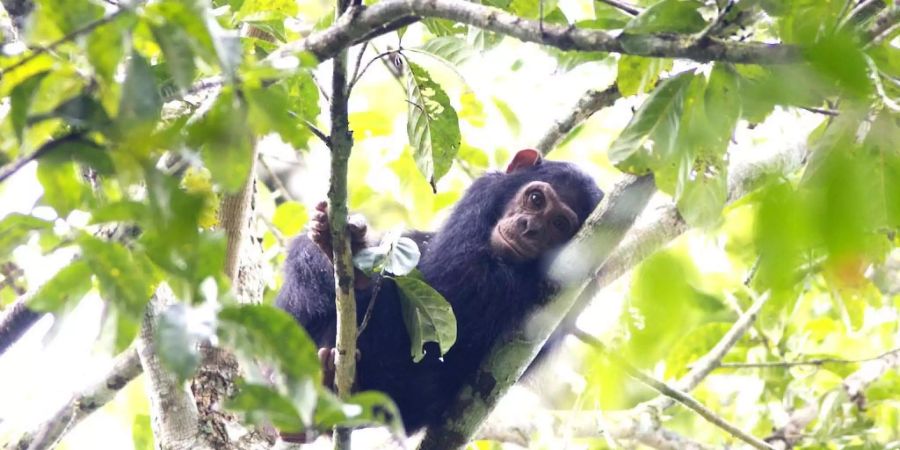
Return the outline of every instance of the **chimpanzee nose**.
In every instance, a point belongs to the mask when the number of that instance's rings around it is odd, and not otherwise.
[[[537,222],[537,221],[532,218],[525,216],[520,216],[516,222],[517,227],[519,231],[524,237],[531,238],[535,237],[540,231],[540,227]]]

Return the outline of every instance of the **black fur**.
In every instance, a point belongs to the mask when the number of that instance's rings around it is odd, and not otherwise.
[[[424,251],[418,267],[428,283],[443,295],[452,305],[458,324],[456,345],[441,360],[429,343],[424,360],[415,364],[410,357],[410,342],[401,315],[396,286],[387,279],[382,285],[371,320],[358,342],[361,355],[357,370],[357,390],[381,390],[390,395],[400,409],[408,432],[437,423],[468,376],[473,373],[495,340],[521,323],[529,312],[546,300],[553,290],[543,273],[548,258],[526,264],[510,265],[492,255],[489,242],[491,231],[520,187],[534,180],[547,181],[583,222],[604,195],[592,179],[569,163],[546,161],[539,165],[519,169],[510,174],[489,173],[476,180],[466,192],[443,227],[434,235],[418,232],[411,234]],[[285,264],[285,282],[276,304],[292,314],[321,347],[333,347],[335,336],[335,318],[333,273],[328,258],[306,236],[294,240]],[[370,290],[356,290],[360,321],[369,302]]]

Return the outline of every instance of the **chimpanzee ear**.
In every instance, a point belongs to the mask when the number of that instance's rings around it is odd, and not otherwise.
[[[517,152],[507,167],[506,173],[511,173],[515,171],[529,167],[540,165],[542,161],[541,155],[537,150],[531,149],[524,149]]]

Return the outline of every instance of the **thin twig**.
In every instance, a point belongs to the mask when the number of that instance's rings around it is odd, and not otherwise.
[[[260,154],[259,159],[260,163],[270,176],[283,197],[290,201],[295,201],[289,190],[286,187],[278,176],[265,160],[265,158]]]
[[[327,146],[325,147],[331,148],[331,141],[329,137],[321,130],[308,120],[304,120],[304,125],[318,138]]]
[[[621,10],[630,15],[635,16],[639,15],[643,11],[638,6],[632,5],[628,3],[617,0],[597,0],[613,7]]]
[[[364,67],[361,71],[354,75],[349,84],[348,90],[351,91],[355,85],[363,75],[375,61],[379,60],[394,53],[400,50],[389,50],[378,54],[370,60]]]
[[[351,81],[355,81],[357,79],[361,66],[363,56],[369,45],[369,41],[365,41],[357,54],[357,58],[354,67],[353,74],[351,77]],[[348,91],[352,91],[353,83],[348,87]]]
[[[40,55],[53,50],[60,45],[66,42],[70,41],[79,36],[90,32],[98,27],[110,22],[117,18],[125,12],[130,10],[126,8],[122,8],[108,15],[87,24],[81,28],[74,30],[66,35],[45,46],[36,48],[28,55],[17,61],[9,66],[0,69],[0,78],[6,73],[24,65]]]
[[[609,359],[631,376],[661,393],[677,401],[697,413],[706,420],[729,433],[733,436],[759,449],[768,450],[773,450],[772,446],[730,423],[685,392],[647,375],[613,352],[607,351],[605,345],[593,336],[581,330],[575,330],[572,334],[583,342],[600,351]]]
[[[357,332],[357,340],[359,337],[367,327],[373,313],[378,294],[380,290],[384,276],[382,274],[377,277],[375,281],[367,308],[360,326]]]
[[[15,160],[0,168],[0,182],[4,181],[30,162],[34,161],[42,157],[48,153],[68,143],[79,140],[84,136],[84,132],[77,131],[45,143],[32,153],[23,156]]]
[[[800,108],[809,112],[834,117],[838,116],[840,114],[839,111],[831,109],[815,107],[808,107],[802,106]]]
[[[877,360],[896,352],[900,351],[900,347],[872,357],[855,359],[825,358],[797,361],[781,361],[769,362],[747,363],[721,363],[718,368],[727,369],[745,369],[768,368],[788,368],[802,366],[822,366],[828,364],[854,364],[867,362]]]

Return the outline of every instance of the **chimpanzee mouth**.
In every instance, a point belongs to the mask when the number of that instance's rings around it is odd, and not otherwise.
[[[506,245],[516,256],[522,260],[526,260],[531,259],[530,252],[528,252],[524,249],[520,248],[520,246],[516,244],[511,240],[507,238],[501,227],[498,231],[500,237]]]

